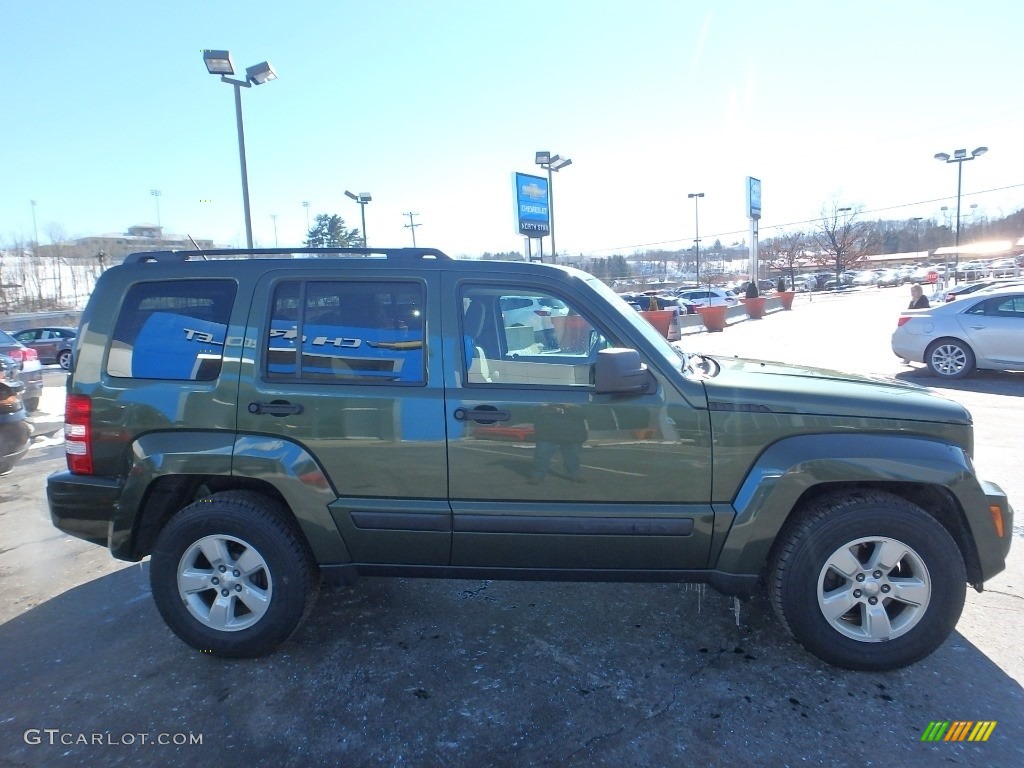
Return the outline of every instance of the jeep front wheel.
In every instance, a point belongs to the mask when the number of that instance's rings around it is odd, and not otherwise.
[[[318,585],[318,572],[310,552],[296,525],[279,505],[269,499],[250,492],[225,492],[206,497],[181,510],[168,522],[159,535],[151,559],[151,588],[157,606],[167,625],[184,641],[200,651],[228,657],[249,657],[268,653],[294,633],[315,599]]]
[[[934,651],[951,633],[961,614],[966,592],[966,572],[961,552],[943,525],[920,508],[893,494],[873,492],[839,493],[821,498],[788,526],[773,557],[768,591],[776,613],[794,636],[808,651],[831,664],[855,670],[890,670],[910,665]]]

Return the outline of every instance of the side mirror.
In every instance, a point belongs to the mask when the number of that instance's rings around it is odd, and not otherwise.
[[[599,350],[594,367],[594,380],[596,394],[645,394],[656,390],[656,380],[645,364],[641,362],[640,354],[635,350],[620,348]]]

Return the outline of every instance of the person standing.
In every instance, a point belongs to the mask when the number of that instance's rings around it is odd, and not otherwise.
[[[929,308],[930,304],[928,299],[924,294],[921,285],[916,283],[911,286],[911,300],[908,307],[910,309],[918,309]]]

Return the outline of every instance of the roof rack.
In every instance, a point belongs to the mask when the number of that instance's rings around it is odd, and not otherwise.
[[[311,248],[307,247],[293,248],[185,250],[138,252],[125,256],[124,263],[131,265],[150,262],[165,263],[177,263],[212,257],[238,257],[263,258],[275,256],[292,256],[300,254],[318,257],[328,256],[385,258],[396,261],[408,261],[425,259],[452,260],[451,257],[439,250],[431,248],[380,248],[346,247]]]

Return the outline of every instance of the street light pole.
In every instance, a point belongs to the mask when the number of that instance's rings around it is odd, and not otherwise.
[[[553,200],[552,172],[556,172],[572,164],[572,159],[562,158],[558,154],[553,155],[546,151],[537,151],[535,155],[535,163],[547,170],[548,188],[548,216],[549,232],[551,239],[551,246],[552,262],[557,264],[557,253],[555,239]],[[543,242],[541,238],[541,254],[543,254]]]
[[[695,211],[695,261],[696,281],[699,288],[700,283],[699,270],[700,272],[699,251],[699,212],[698,207],[699,199],[704,197],[705,193],[701,192],[699,193],[689,193],[688,198],[694,199]]]
[[[33,199],[34,200],[30,200],[33,222],[34,233],[33,256],[37,255],[38,247],[39,249],[38,233],[36,217],[36,211],[37,201]]]
[[[162,193],[159,189],[151,189],[150,194],[155,198],[157,217],[158,227],[162,227],[160,213],[159,199]]]
[[[310,227],[309,220],[309,214],[310,202],[304,200],[302,204],[305,210],[306,222],[307,238],[308,236],[308,232]]]
[[[366,192],[360,193],[357,195],[347,190],[343,193],[351,199],[357,202],[360,206],[361,214],[362,238],[363,248],[367,247],[366,225],[365,214],[365,205],[373,200],[370,193]]]
[[[973,150],[968,157],[966,149],[955,149],[952,157],[947,153],[935,153],[934,159],[947,163],[956,163],[958,168],[955,248],[954,283],[956,282],[956,272],[959,262],[960,229],[962,174],[963,163],[974,159],[988,152],[988,147],[982,146]]]
[[[923,219],[923,217],[914,217],[911,219],[915,224],[915,259],[918,258],[919,252],[919,235],[920,223]]]
[[[277,214],[271,214],[270,217],[273,221],[273,225],[275,238],[275,247],[278,247],[277,217],[278,218]]]
[[[229,51],[204,50],[203,57],[209,73],[220,76],[221,81],[230,84],[234,87],[236,119],[242,182],[243,201],[247,243],[249,249],[253,249],[253,242],[244,138],[241,99],[241,88],[265,83],[277,78],[276,73],[267,61],[247,68],[245,81],[230,79],[228,75],[234,75],[234,67]]]

